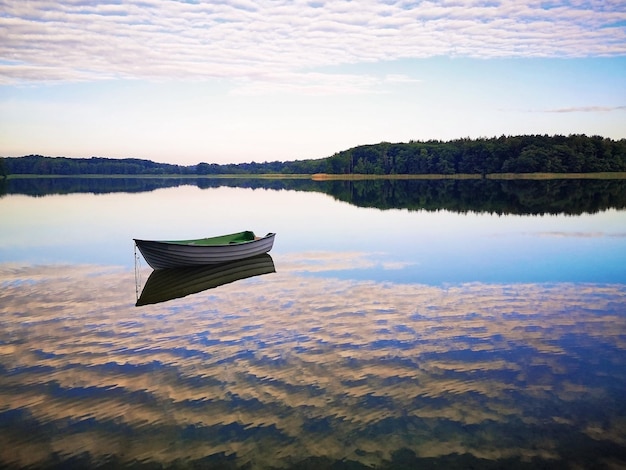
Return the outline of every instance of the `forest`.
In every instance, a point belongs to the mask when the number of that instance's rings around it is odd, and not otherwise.
[[[231,164],[201,163],[189,166],[160,163],[136,158],[118,159],[97,157],[81,158],[50,157],[38,155],[0,158],[0,176],[25,174],[38,175],[193,175],[318,174],[429,175],[524,173],[575,173],[626,172],[626,139],[614,140],[598,136],[574,135],[565,136],[525,135],[474,139],[411,141],[407,143],[381,143],[354,147],[325,158],[293,161]]]
[[[377,174],[385,175],[398,174],[481,174],[512,173],[573,173],[618,172],[626,171],[626,139],[617,141],[597,136],[588,137],[584,135],[556,136],[533,135],[484,139],[460,139],[447,142],[433,141],[398,144],[386,143],[356,147],[336,154],[328,159],[329,173]]]

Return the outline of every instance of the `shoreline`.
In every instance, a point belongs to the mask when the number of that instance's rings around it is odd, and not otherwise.
[[[508,173],[474,174],[395,174],[389,175],[367,174],[330,174],[326,173],[306,174],[221,174],[217,175],[169,174],[161,174],[155,175],[143,174],[139,175],[115,174],[111,175],[101,174],[53,175],[29,174],[18,174],[6,175],[5,180],[18,179],[76,178],[91,179],[187,179],[191,180],[204,179],[276,179],[280,180],[301,179],[309,179],[315,181],[353,181],[376,180],[441,180],[445,179],[464,180],[490,179],[495,180],[545,180],[568,179],[626,179],[626,172],[602,172],[598,173]]]

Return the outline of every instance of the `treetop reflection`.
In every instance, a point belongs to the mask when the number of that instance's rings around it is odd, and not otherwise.
[[[626,179],[578,179],[516,180],[472,179],[468,180],[448,179],[427,180],[419,179],[388,179],[353,181],[314,181],[306,179],[235,179],[127,178],[104,179],[64,178],[25,178],[7,180],[0,189],[0,194],[24,194],[38,196],[81,192],[97,194],[115,192],[140,192],[188,184],[194,184],[201,188],[234,187],[321,192],[359,207],[368,207],[380,209],[443,210],[458,212],[486,212],[500,214],[573,214],[594,213],[610,209],[626,209]]]

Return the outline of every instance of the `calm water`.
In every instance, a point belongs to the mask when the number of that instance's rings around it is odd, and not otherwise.
[[[488,210],[457,192],[443,196],[427,187],[423,194],[438,194],[420,209],[411,202],[372,202],[367,193],[389,193],[386,188],[353,187],[329,194],[310,187],[274,189],[225,187],[180,186],[147,191],[26,195],[27,191],[9,191],[0,201],[0,467],[150,467],[255,469],[286,468],[626,468],[626,209],[616,201],[593,189],[581,201],[603,200],[600,208],[545,207],[507,203],[510,210]],[[235,267],[155,274],[134,252],[132,238],[190,238],[243,230],[278,233],[270,259],[250,260],[250,277],[232,282]],[[528,192],[513,188],[507,193],[528,202]],[[580,190],[556,189],[566,202]],[[547,194],[549,189],[532,187],[533,193]]]

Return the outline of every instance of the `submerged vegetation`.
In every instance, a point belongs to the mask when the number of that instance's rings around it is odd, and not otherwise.
[[[417,141],[406,143],[382,143],[355,147],[335,154],[327,158],[278,162],[229,164],[201,163],[190,166],[159,163],[135,158],[117,159],[95,157],[84,159],[32,155],[21,157],[0,159],[0,171],[12,175],[28,174],[35,175],[153,175],[264,175],[324,174],[345,175],[355,174],[372,175],[482,175],[493,174],[626,172],[626,139],[614,140],[600,136],[572,135],[568,136],[526,135],[522,136],[503,136],[495,138]]]

